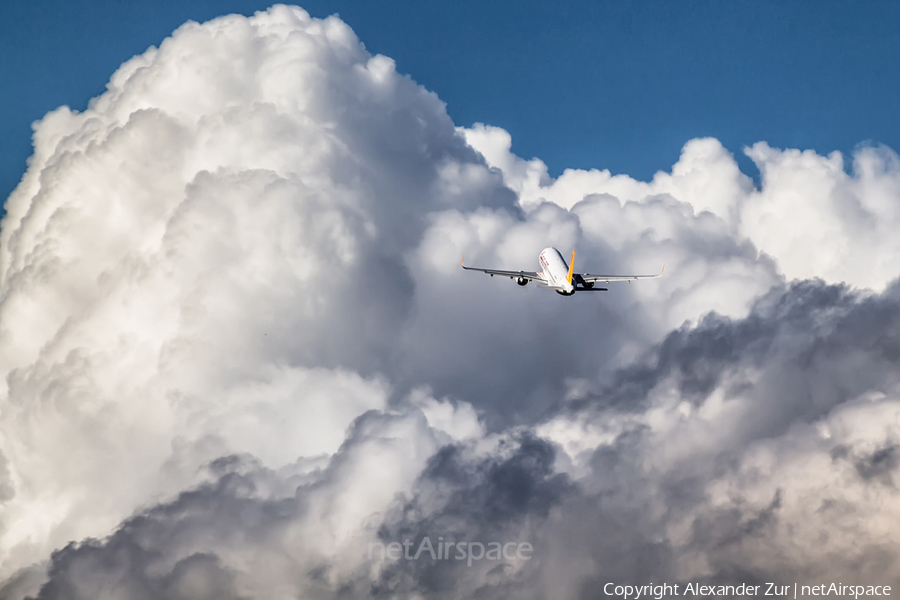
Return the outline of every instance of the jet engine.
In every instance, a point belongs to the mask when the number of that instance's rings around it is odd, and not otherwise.
[[[590,289],[594,287],[594,282],[586,282],[580,274],[575,274],[575,284],[581,284],[584,289]]]
[[[516,278],[516,283],[521,286],[526,286],[529,280],[526,278],[521,276]]]

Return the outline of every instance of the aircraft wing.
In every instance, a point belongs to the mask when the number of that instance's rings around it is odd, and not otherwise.
[[[465,266],[463,261],[461,265],[463,269],[483,272],[492,275],[507,276],[505,277],[516,278],[521,277],[530,280],[539,281],[543,281],[543,279],[539,273],[527,271],[514,271],[478,268]]]
[[[651,275],[600,275],[584,273],[585,274],[579,274],[583,281],[589,283],[598,282],[627,281],[644,279],[657,278],[662,277],[664,270],[664,265],[663,268],[659,274]]]

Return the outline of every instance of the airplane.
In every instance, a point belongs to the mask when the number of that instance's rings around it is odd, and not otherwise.
[[[568,265],[557,248],[547,247],[539,254],[539,261],[542,268],[542,272],[518,271],[510,271],[469,267],[464,264],[464,256],[461,262],[462,269],[484,272],[492,276],[496,275],[505,276],[515,280],[521,286],[525,286],[530,281],[540,282],[537,288],[554,290],[559,294],[565,296],[572,296],[577,291],[609,291],[604,287],[595,287],[595,283],[601,282],[608,283],[614,281],[629,281],[662,277],[664,270],[664,266],[659,274],[653,275],[598,275],[573,273],[574,267],[575,250]]]

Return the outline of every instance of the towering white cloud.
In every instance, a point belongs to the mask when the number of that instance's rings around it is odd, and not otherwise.
[[[756,145],[747,151],[763,172],[759,190],[716,139],[691,140],[671,170],[646,183],[604,171],[568,171],[553,181],[542,162],[510,154],[510,135],[489,125],[457,130],[437,97],[396,72],[390,58],[370,55],[340,19],[315,20],[298,8],[277,6],[263,13],[186,24],[160,45],[125,63],[83,114],[61,107],[36,124],[30,169],[8,200],[0,241],[0,598],[257,598],[407,595],[560,598],[590,597],[597,581],[643,577],[715,580],[819,576],[893,578],[899,557],[880,524],[896,521],[897,406],[896,274],[900,252],[891,234],[900,198],[900,160],[887,148],[861,148],[848,175],[840,157]],[[459,270],[457,261],[526,268],[546,245],[575,250],[579,269],[651,272],[666,264],[664,279],[568,299]],[[476,564],[368,558],[368,545],[428,537],[531,543],[539,560]],[[826,514],[840,528],[824,543],[814,515]]]
[[[762,141],[744,150],[761,172],[762,187],[757,190],[724,147],[715,138],[689,140],[671,173],[658,172],[650,182],[637,181],[626,175],[611,175],[608,170],[566,170],[556,181],[549,178],[546,165],[538,159],[526,161],[512,154],[510,134],[496,127],[478,125],[462,131],[471,145],[504,174],[504,182],[518,193],[523,206],[531,207],[547,201],[570,209],[590,195],[610,195],[622,202],[644,202],[654,197],[669,196],[689,205],[697,214],[707,211],[723,220],[732,236],[752,242],[757,249],[777,259],[780,271],[790,279],[820,277],[830,282],[842,282],[881,290],[900,273],[900,248],[893,233],[900,224],[897,206],[900,190],[900,159],[894,151],[884,146],[860,147],[853,157],[850,174],[846,171],[843,156],[835,151],[825,158],[810,150],[774,149]]]
[[[87,535],[101,535],[136,508],[194,482],[197,466],[226,452],[248,452],[275,466],[337,450],[351,421],[369,409],[386,410],[393,386],[383,375],[395,363],[396,334],[407,313],[414,285],[404,265],[406,250],[418,241],[432,211],[471,205],[513,207],[515,198],[456,134],[438,99],[394,71],[391,59],[368,56],[347,26],[337,19],[314,20],[297,8],[278,7],[250,19],[229,16],[202,26],[190,22],[159,46],[121,66],[104,93],[81,115],[63,108],[47,116],[36,128],[35,153],[24,181],[9,199],[3,228],[2,291],[3,448],[15,493],[4,506],[0,562],[6,571],[46,557],[51,549]]]

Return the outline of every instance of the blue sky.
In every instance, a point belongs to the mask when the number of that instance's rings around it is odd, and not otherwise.
[[[513,150],[523,158],[542,157],[554,176],[567,167],[598,167],[644,179],[674,163],[685,140],[700,136],[716,136],[735,154],[745,145],[764,139],[774,146],[850,151],[859,143],[876,142],[900,149],[900,2],[865,2],[683,1],[600,2],[584,1],[500,3],[462,0],[371,2],[348,0],[314,0],[302,4],[314,17],[338,13],[356,32],[369,50],[394,57],[400,70],[440,95],[457,125],[485,122],[509,130],[513,138]],[[111,73],[124,61],[160,41],[188,18],[201,21],[230,12],[249,14],[269,4],[250,0],[155,0],[51,1],[5,0],[0,7],[0,108],[3,144],[0,153],[0,196],[6,197],[20,178],[30,151],[30,123],[62,103],[81,110],[102,90]],[[752,174],[750,161],[738,156],[743,169]]]

